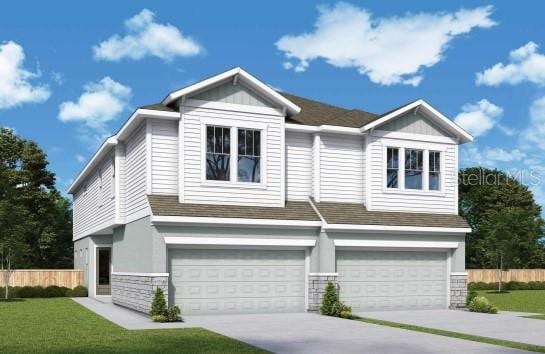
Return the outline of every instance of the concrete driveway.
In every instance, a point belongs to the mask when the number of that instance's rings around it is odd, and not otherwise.
[[[108,300],[97,301],[89,298],[75,298],[77,302],[113,322],[128,329],[151,329],[201,327],[276,353],[449,353],[453,352],[476,353],[524,353],[513,349],[457,339],[410,331],[306,313],[288,314],[185,316],[185,323],[158,324],[151,321],[148,316],[114,305]]]
[[[545,346],[545,320],[530,319],[521,317],[531,315],[527,313],[501,312],[496,315],[469,312],[464,310],[424,310],[420,311],[394,311],[359,313],[359,316],[364,317],[420,326],[468,334],[531,344]]]

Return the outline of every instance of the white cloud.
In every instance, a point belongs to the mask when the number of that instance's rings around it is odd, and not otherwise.
[[[109,77],[105,77],[96,83],[91,82],[84,85],[84,93],[80,96],[76,102],[72,101],[67,101],[60,104],[58,118],[64,122],[80,122],[84,124],[88,127],[97,130],[103,130],[108,122],[115,119],[125,108],[131,96],[131,88],[123,85],[113,80]]]
[[[15,107],[25,103],[37,103],[44,102],[50,97],[51,93],[48,86],[43,84],[34,84],[30,81],[41,76],[39,72],[34,73],[23,68],[23,63],[25,59],[25,55],[22,46],[12,41],[0,44],[0,109],[7,109]]]
[[[522,132],[521,137],[521,144],[527,148],[531,149],[532,148],[537,147],[545,151],[545,96],[544,96],[532,102],[529,110],[530,120],[530,125]]]
[[[122,37],[117,34],[93,47],[94,57],[96,60],[119,61],[126,58],[130,59],[137,60],[147,57],[157,57],[165,61],[170,61],[179,56],[193,56],[202,53],[203,49],[196,41],[189,37],[182,34],[179,29],[169,24],[160,24],[154,21],[155,14],[147,9],[143,9],[140,13],[125,21],[126,35]]]
[[[527,158],[527,154],[523,151],[517,148],[511,150],[507,150],[499,147],[485,147],[484,149],[480,150],[474,142],[463,146],[462,151],[462,164],[465,166],[482,166],[491,168],[495,168],[503,163],[526,162]]]
[[[422,69],[435,65],[443,59],[445,50],[449,47],[450,42],[457,36],[468,33],[475,28],[488,28],[497,24],[490,17],[493,10],[492,5],[470,9],[462,9],[453,13],[420,13],[384,18],[373,18],[369,11],[344,2],[339,2],[333,7],[318,6],[319,14],[314,31],[296,35],[285,35],[276,42],[277,48],[283,52],[288,60],[293,59],[296,63],[283,64],[286,69],[292,69],[297,72],[306,71],[311,61],[321,58],[331,65],[341,68],[357,68],[360,73],[368,76],[372,82],[384,85],[403,84],[417,86],[422,81]]]
[[[84,160],[86,160],[84,156],[80,154],[76,154],[76,158],[77,162],[82,163],[86,161]]]
[[[485,148],[483,155],[487,159],[496,162],[506,162],[521,161],[526,157],[526,153],[525,153],[518,149],[514,149],[508,151],[502,148],[496,147],[492,148]]]
[[[499,121],[503,114],[503,108],[496,105],[485,99],[482,99],[474,104],[465,104],[462,108],[462,112],[457,115],[453,120],[474,136],[477,137],[485,134],[495,126]]]
[[[62,85],[64,82],[64,75],[58,72],[52,72],[51,75],[51,79],[58,85]]]
[[[506,84],[515,85],[524,82],[529,82],[541,85],[545,85],[545,55],[538,53],[538,45],[533,42],[528,42],[527,44],[509,53],[509,64],[498,63],[491,67],[483,71],[476,74],[476,85],[497,86],[501,84]]]

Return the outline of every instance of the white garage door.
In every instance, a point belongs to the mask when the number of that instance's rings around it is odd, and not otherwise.
[[[358,251],[337,251],[337,268],[341,299],[355,311],[393,310],[416,309],[437,309],[446,308],[447,275],[446,258],[446,252]]]
[[[305,251],[263,250],[233,250],[169,249],[172,297],[177,305],[181,306],[182,314],[257,313],[286,312],[301,312],[305,310]]]

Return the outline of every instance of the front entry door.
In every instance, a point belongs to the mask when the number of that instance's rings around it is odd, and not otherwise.
[[[111,248],[97,248],[97,264],[96,295],[111,295]]]

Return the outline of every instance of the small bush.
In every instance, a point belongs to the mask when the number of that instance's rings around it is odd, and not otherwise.
[[[53,285],[54,286],[49,286],[44,289],[43,292],[43,297],[48,298],[59,297],[63,297],[67,296],[67,295],[70,290],[70,289],[65,287],[61,287]]]
[[[470,289],[466,298],[466,305],[469,305],[473,299],[477,297],[478,296],[478,292],[476,290],[472,289]]]
[[[19,296],[19,289],[20,291],[21,287],[11,287],[11,285],[8,289],[8,298],[11,299],[18,298]],[[6,288],[4,287],[0,287],[0,300],[5,299],[5,292]]]
[[[181,315],[181,311],[179,307],[175,305],[168,310],[168,314],[167,316],[168,322],[177,322],[182,320]]]
[[[337,308],[335,306],[340,302],[336,287],[332,282],[328,282],[325,291],[320,309],[320,314],[330,316],[335,316]]]
[[[152,317],[155,316],[166,316],[168,310],[163,290],[161,288],[157,287],[155,293],[152,303],[151,308],[150,314]]]
[[[471,312],[488,313],[497,313],[498,309],[494,306],[491,303],[488,299],[482,296],[477,296],[470,302],[468,307]]]
[[[151,318],[153,322],[167,322],[167,317],[163,315],[152,315]]]
[[[74,297],[87,297],[88,295],[88,291],[86,287],[82,286],[76,286],[75,288],[71,290],[67,296]]]
[[[352,312],[350,307],[349,307],[346,309],[341,311],[340,316],[341,317],[347,319],[353,318],[352,317]]]
[[[512,281],[508,282],[502,283],[502,290],[514,290],[512,291],[519,290],[545,290],[545,282],[534,281],[532,282],[526,282]],[[497,282],[493,283],[476,282],[468,284],[468,290],[496,290],[499,288],[499,284]]]

